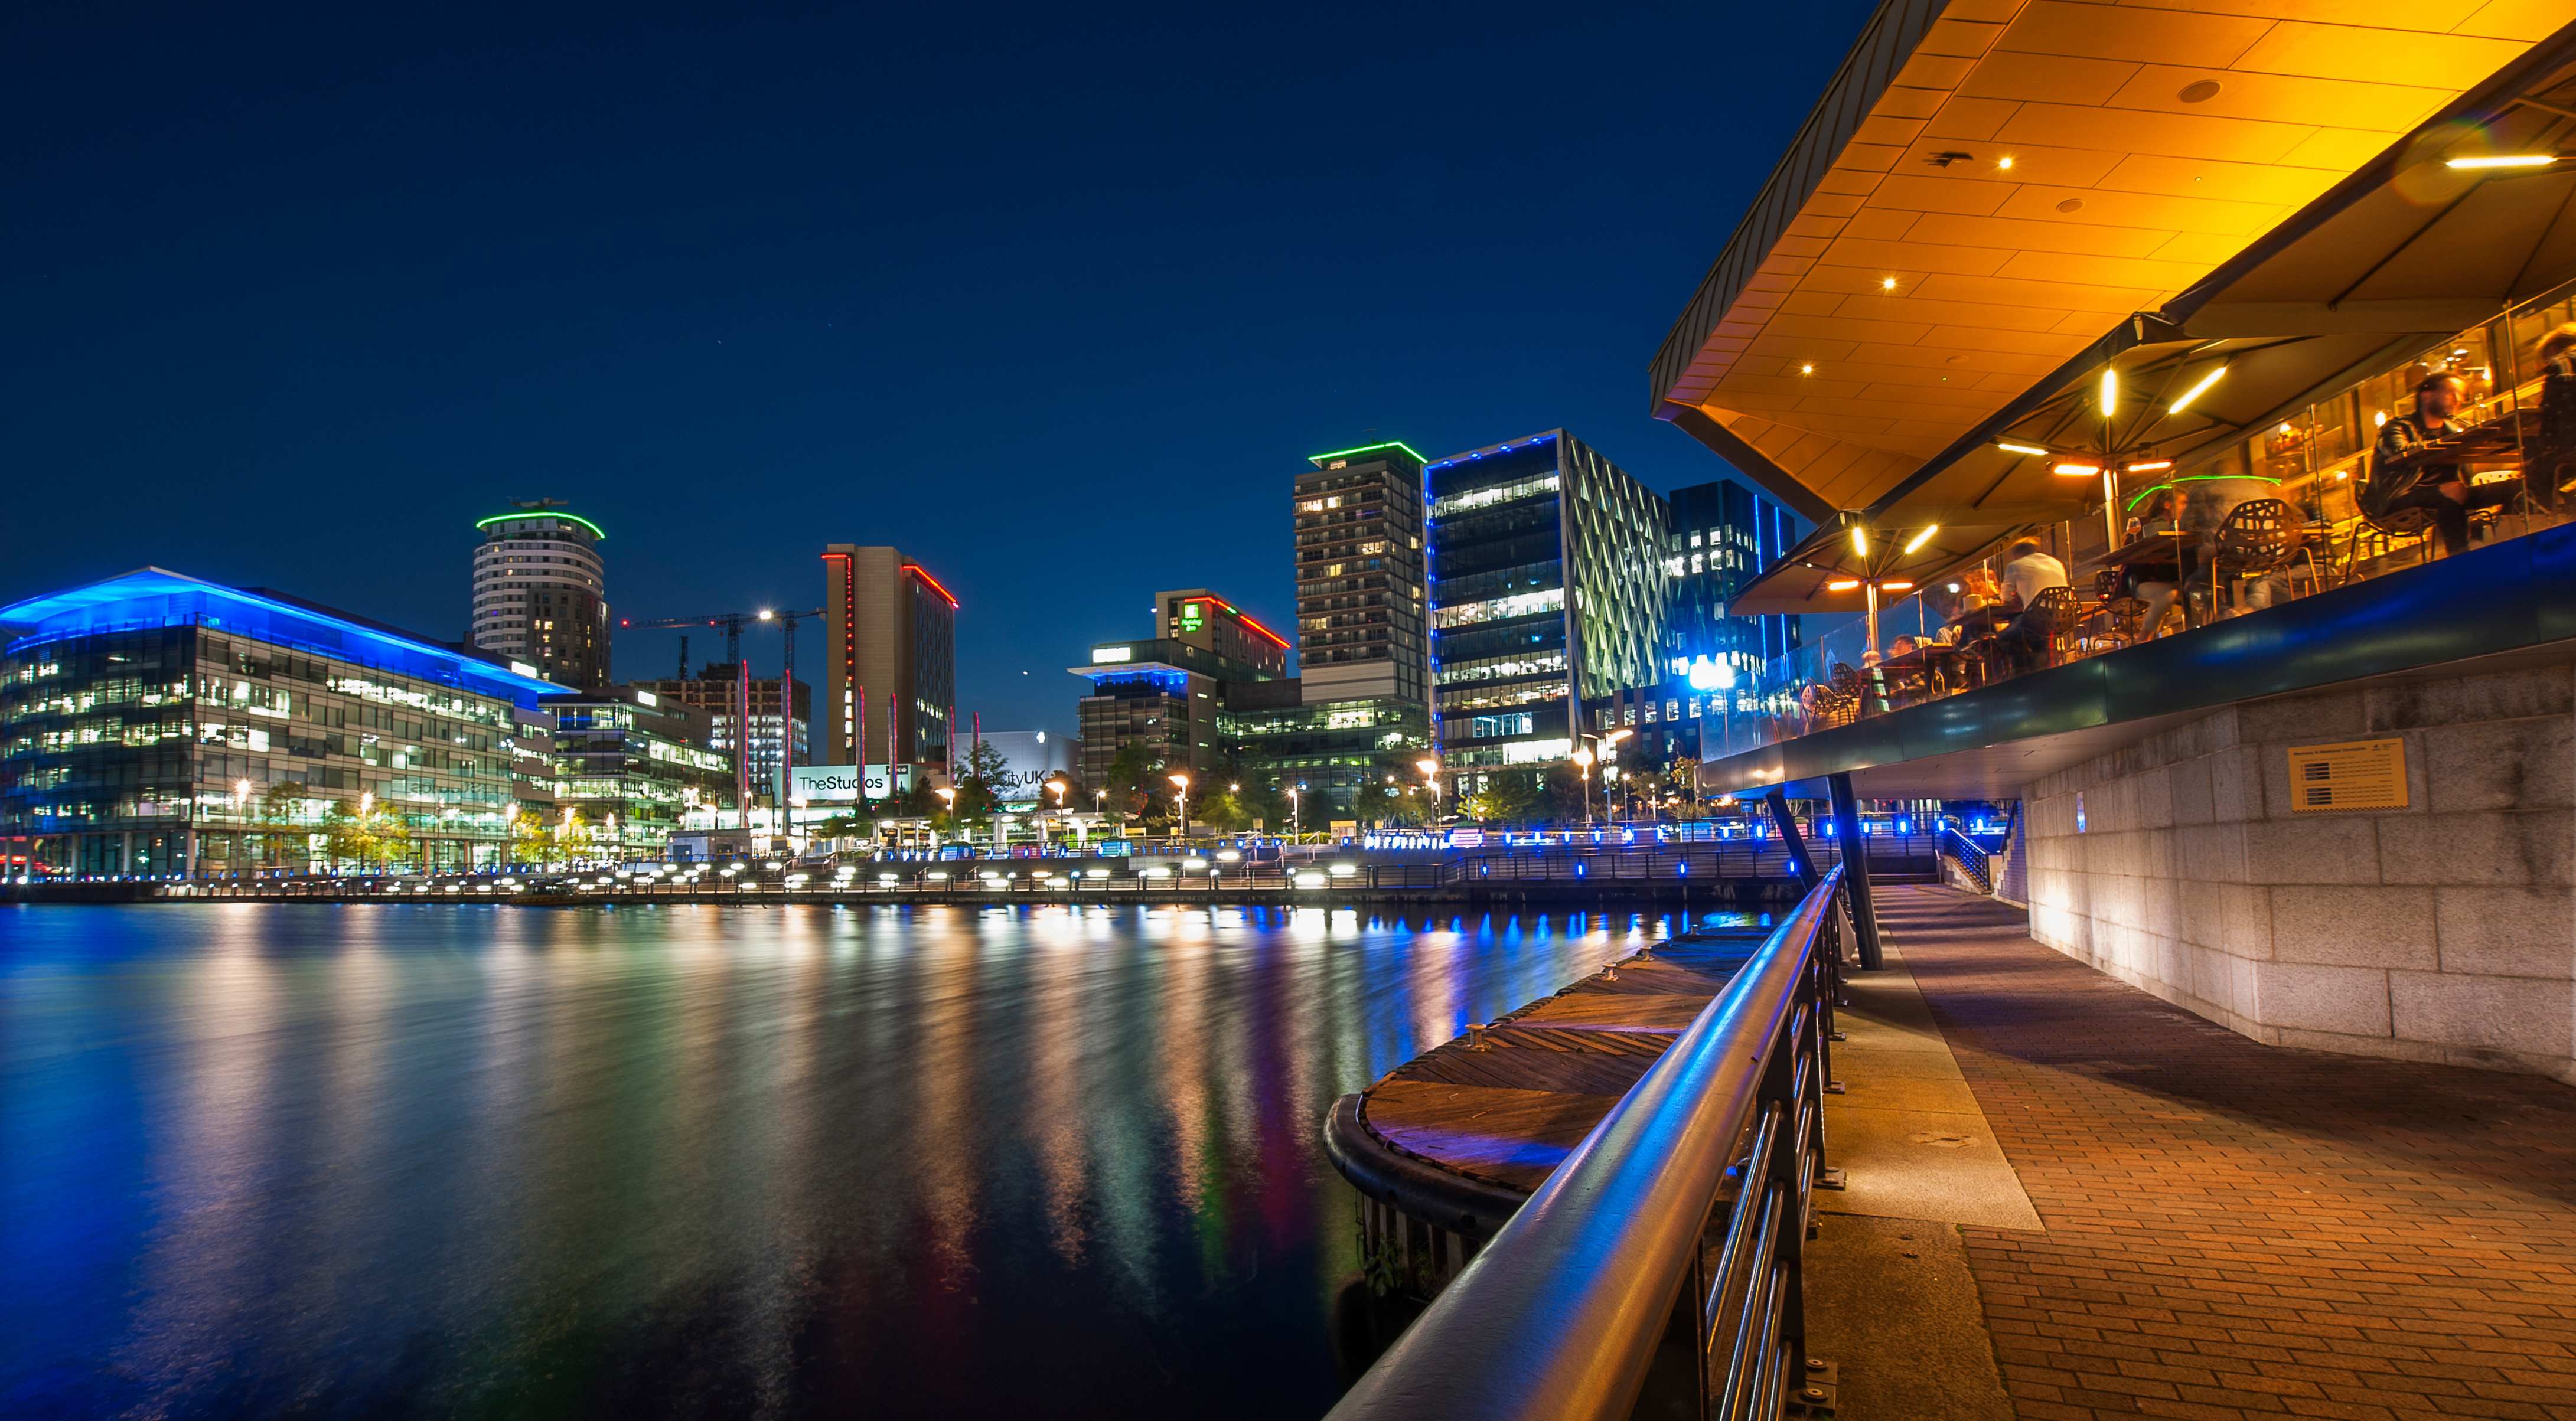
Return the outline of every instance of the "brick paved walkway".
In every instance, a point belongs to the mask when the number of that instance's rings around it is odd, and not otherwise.
[[[2047,1231],[1963,1230],[2006,1383],[2021,1418],[2318,1416],[2339,1418],[2490,1417],[2576,1421],[2576,1090],[2544,1079],[2260,1046],[2030,942],[2021,913],[1942,888],[1883,887],[1880,910]]]

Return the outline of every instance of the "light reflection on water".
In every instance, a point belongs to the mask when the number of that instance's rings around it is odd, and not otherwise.
[[[1355,1270],[1351,1195],[1319,1151],[1322,1109],[1420,1051],[1673,930],[1668,917],[1379,918],[1345,910],[658,908],[209,905],[0,908],[0,1415],[787,1415],[811,1413],[1314,1417],[1340,1393],[1332,1301]]]

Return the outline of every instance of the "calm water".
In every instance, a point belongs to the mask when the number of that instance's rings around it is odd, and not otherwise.
[[[1335,1303],[1356,1270],[1352,1196],[1319,1150],[1324,1106],[1475,1020],[1529,1001],[1670,928],[1664,920],[1538,917],[1410,922],[1315,910],[660,908],[558,911],[458,906],[0,907],[0,1415],[834,1415],[1316,1417],[1342,1390]]]

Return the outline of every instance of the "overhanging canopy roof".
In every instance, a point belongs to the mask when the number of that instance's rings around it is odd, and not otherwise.
[[[171,625],[201,617],[208,626],[224,626],[224,618],[267,613],[273,626],[283,624],[375,660],[390,655],[408,663],[411,675],[433,670],[437,679],[523,704],[532,704],[535,696],[564,692],[566,687],[371,621],[262,589],[233,588],[149,565],[108,579],[0,606],[0,626],[27,628],[38,634],[74,634],[126,625]]]
[[[1888,0],[1654,361],[1656,408],[1824,529],[1813,543],[1825,550],[1846,509],[1898,535],[1939,522],[1938,546],[1982,546],[2025,525],[2067,518],[2096,490],[1991,447],[2010,433],[2068,435],[2105,362],[2141,402],[2172,399],[2221,361],[2230,373],[2182,415],[2125,434],[2179,452],[2227,438],[2294,400],[2493,315],[2501,304],[2576,276],[2576,234],[2564,213],[2576,174],[2452,170],[2445,158],[2576,143],[2576,96],[2565,80],[2576,2],[2371,8],[2328,17],[2295,0],[2222,1],[2227,13],[2053,0]]]

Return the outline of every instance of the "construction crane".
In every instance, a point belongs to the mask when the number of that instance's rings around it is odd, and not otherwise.
[[[752,612],[729,612],[697,617],[636,620],[621,619],[620,628],[672,629],[705,625],[724,628],[726,639],[726,661],[735,667],[742,717],[742,732],[738,737],[738,792],[747,828],[750,791],[748,758],[751,718],[749,706],[748,671],[741,653],[741,636],[746,627],[775,624],[783,629],[784,663],[781,688],[782,712],[782,743],[773,801],[783,809],[790,797],[794,757],[793,734],[783,723],[793,720],[796,623],[825,616],[825,608],[782,612],[767,608]],[[687,674],[684,637],[680,680],[692,679]]]

